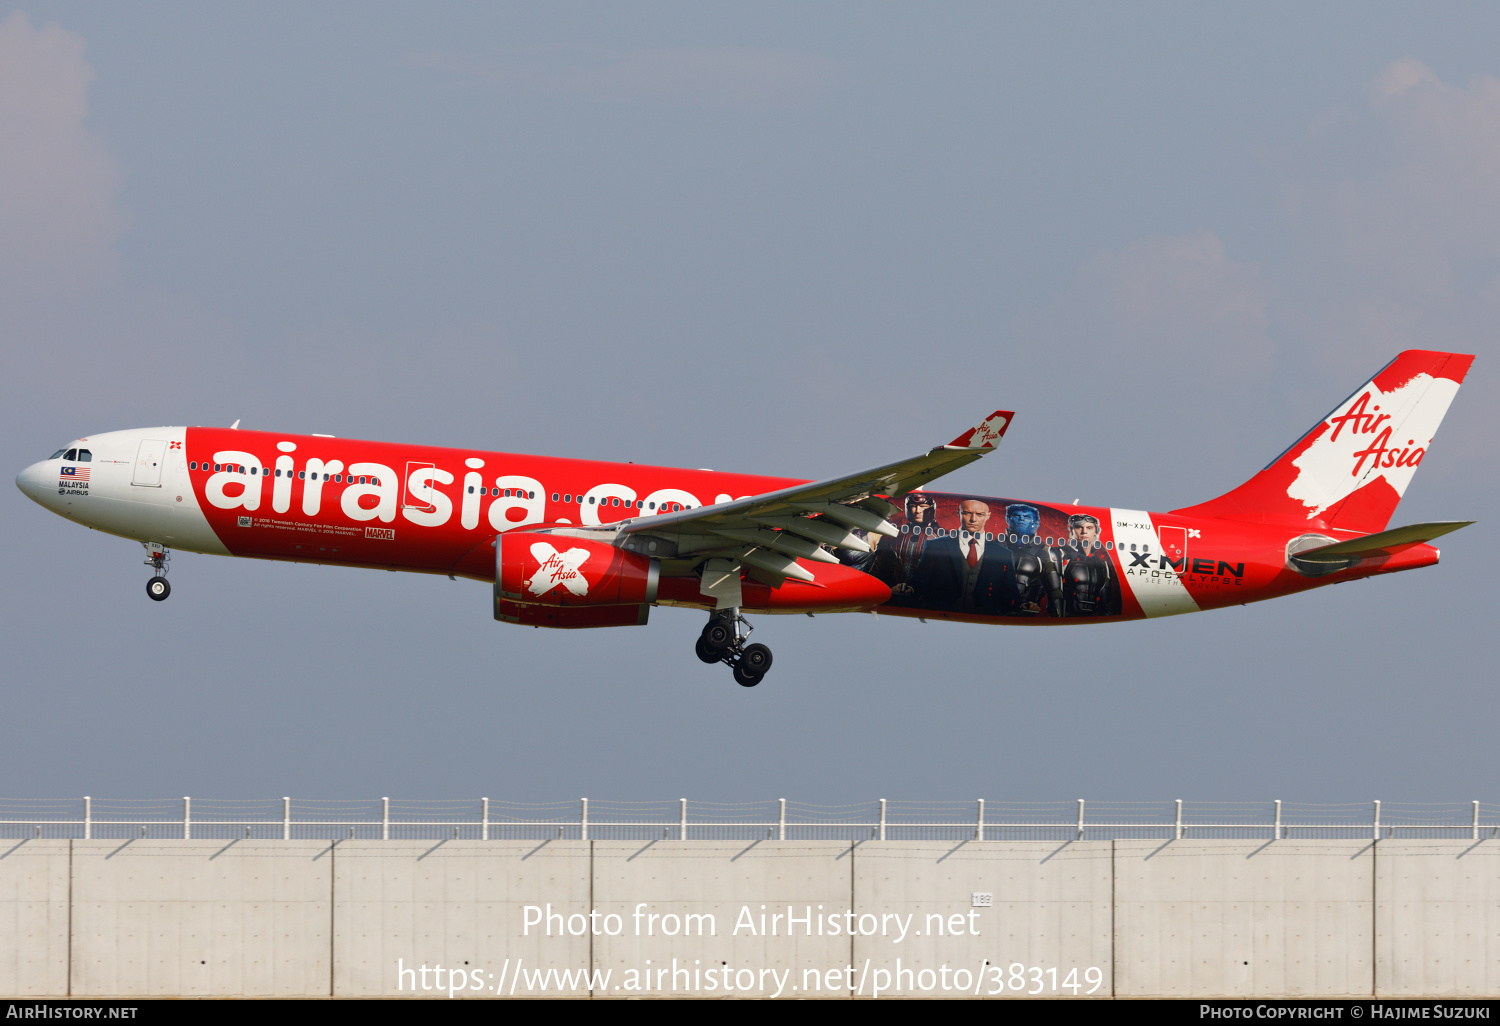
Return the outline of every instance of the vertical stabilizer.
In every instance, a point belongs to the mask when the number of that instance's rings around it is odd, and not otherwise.
[[[1474,358],[1470,355],[1410,350],[1398,356],[1256,476],[1219,498],[1174,512],[1185,515],[1300,527],[1378,532],[1386,527]]]

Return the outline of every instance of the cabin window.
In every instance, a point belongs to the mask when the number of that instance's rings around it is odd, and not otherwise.
[[[993,532],[985,532],[985,541],[993,541]]]
[[[306,471],[298,472],[298,478],[301,479],[305,478]],[[314,479],[316,476],[314,474]]]
[[[470,485],[467,490],[469,494],[473,494],[475,490],[474,486]]]
[[[217,472],[221,471],[223,465],[216,463],[213,466],[214,471]]]
[[[1113,540],[1105,542],[1105,548],[1112,551],[1114,547]]]
[[[91,462],[92,456],[91,451],[86,449],[79,449],[77,459],[78,462]]]
[[[63,458],[65,461],[72,462],[76,461],[77,449],[69,449],[64,453]]]
[[[559,501],[559,493],[552,493],[552,500],[554,503]]]
[[[657,504],[653,501],[648,504],[650,509],[655,510]]]
[[[198,466],[197,461],[191,461],[189,465],[190,470],[197,470]]]
[[[256,467],[252,467],[250,471],[251,475],[258,475],[260,469]]]
[[[563,502],[568,503],[572,503],[572,497],[571,493],[565,493],[563,497]]]
[[[595,504],[595,498],[591,496],[588,499],[589,504]]]
[[[358,483],[363,484],[367,483],[367,480],[365,476],[361,476]],[[352,482],[352,476],[351,479]]]

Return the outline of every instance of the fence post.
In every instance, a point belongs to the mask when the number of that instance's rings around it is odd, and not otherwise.
[[[481,840],[487,841],[489,838],[489,801],[488,797],[481,798],[482,806],[481,831]]]
[[[680,802],[679,840],[687,840],[687,800],[683,797]]]
[[[1081,841],[1084,836],[1084,822],[1085,800],[1081,797],[1078,801],[1077,836],[1077,840]]]
[[[382,831],[381,840],[389,840],[389,797],[382,797]]]
[[[1473,810],[1471,839],[1477,840],[1479,836],[1479,810],[1480,804],[1478,800],[1474,800],[1472,804]]]
[[[1275,801],[1275,819],[1273,833],[1273,839],[1278,840],[1282,839],[1282,803],[1279,799]]]
[[[882,797],[879,801],[879,840],[883,842],[886,840],[886,825],[887,819],[886,815],[887,809],[887,800]]]
[[[190,825],[191,821],[190,812],[190,797],[185,796],[183,799],[184,804],[183,825],[183,839],[190,839]]]
[[[980,841],[984,840],[984,798],[978,798],[978,811],[976,827],[975,840]]]
[[[91,839],[91,798],[88,796],[84,796],[84,839]],[[1476,811],[1475,816],[1476,828],[1476,832],[1475,836],[1477,837],[1477,810],[1478,802],[1475,803]]]
[[[290,798],[284,795],[283,800],[283,831],[282,840],[290,840]]]
[[[1176,810],[1175,819],[1175,835],[1174,839],[1180,840],[1184,837],[1182,818],[1182,809],[1183,803],[1180,798],[1175,801]]]
[[[1378,841],[1380,829],[1380,810],[1381,804],[1380,800],[1374,800],[1374,807],[1373,834],[1372,839]]]
[[[786,800],[782,797],[779,801],[779,816],[778,841],[785,841],[786,837]]]
[[[581,836],[581,840],[588,840],[588,799],[585,797],[581,799],[581,817],[580,822]]]

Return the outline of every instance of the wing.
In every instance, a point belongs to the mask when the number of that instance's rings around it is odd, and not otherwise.
[[[615,525],[621,532],[617,543],[626,549],[647,551],[646,538],[656,544],[649,550],[669,558],[726,560],[775,588],[789,578],[811,582],[815,577],[795,561],[800,558],[837,564],[831,548],[845,548],[866,553],[872,549],[854,530],[893,537],[898,533],[887,519],[900,510],[891,501],[991,452],[1003,437],[1014,415],[1011,411],[997,411],[950,442],[914,457],[850,475],[799,485],[715,505],[633,519]],[[715,563],[722,573],[729,570],[725,563]]]

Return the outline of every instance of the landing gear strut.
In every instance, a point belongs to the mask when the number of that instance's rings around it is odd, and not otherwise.
[[[696,655],[705,663],[723,662],[732,668],[734,678],[742,687],[754,687],[760,682],[773,663],[770,649],[762,644],[745,644],[752,627],[736,608],[714,613],[703,630],[695,647]],[[745,627],[744,634],[739,633],[741,624]]]
[[[171,588],[166,576],[170,559],[170,552],[162,545],[153,542],[144,544],[148,552],[148,558],[144,564],[151,567],[157,572],[148,582],[146,588],[148,596],[155,601],[164,601],[170,594]]]

